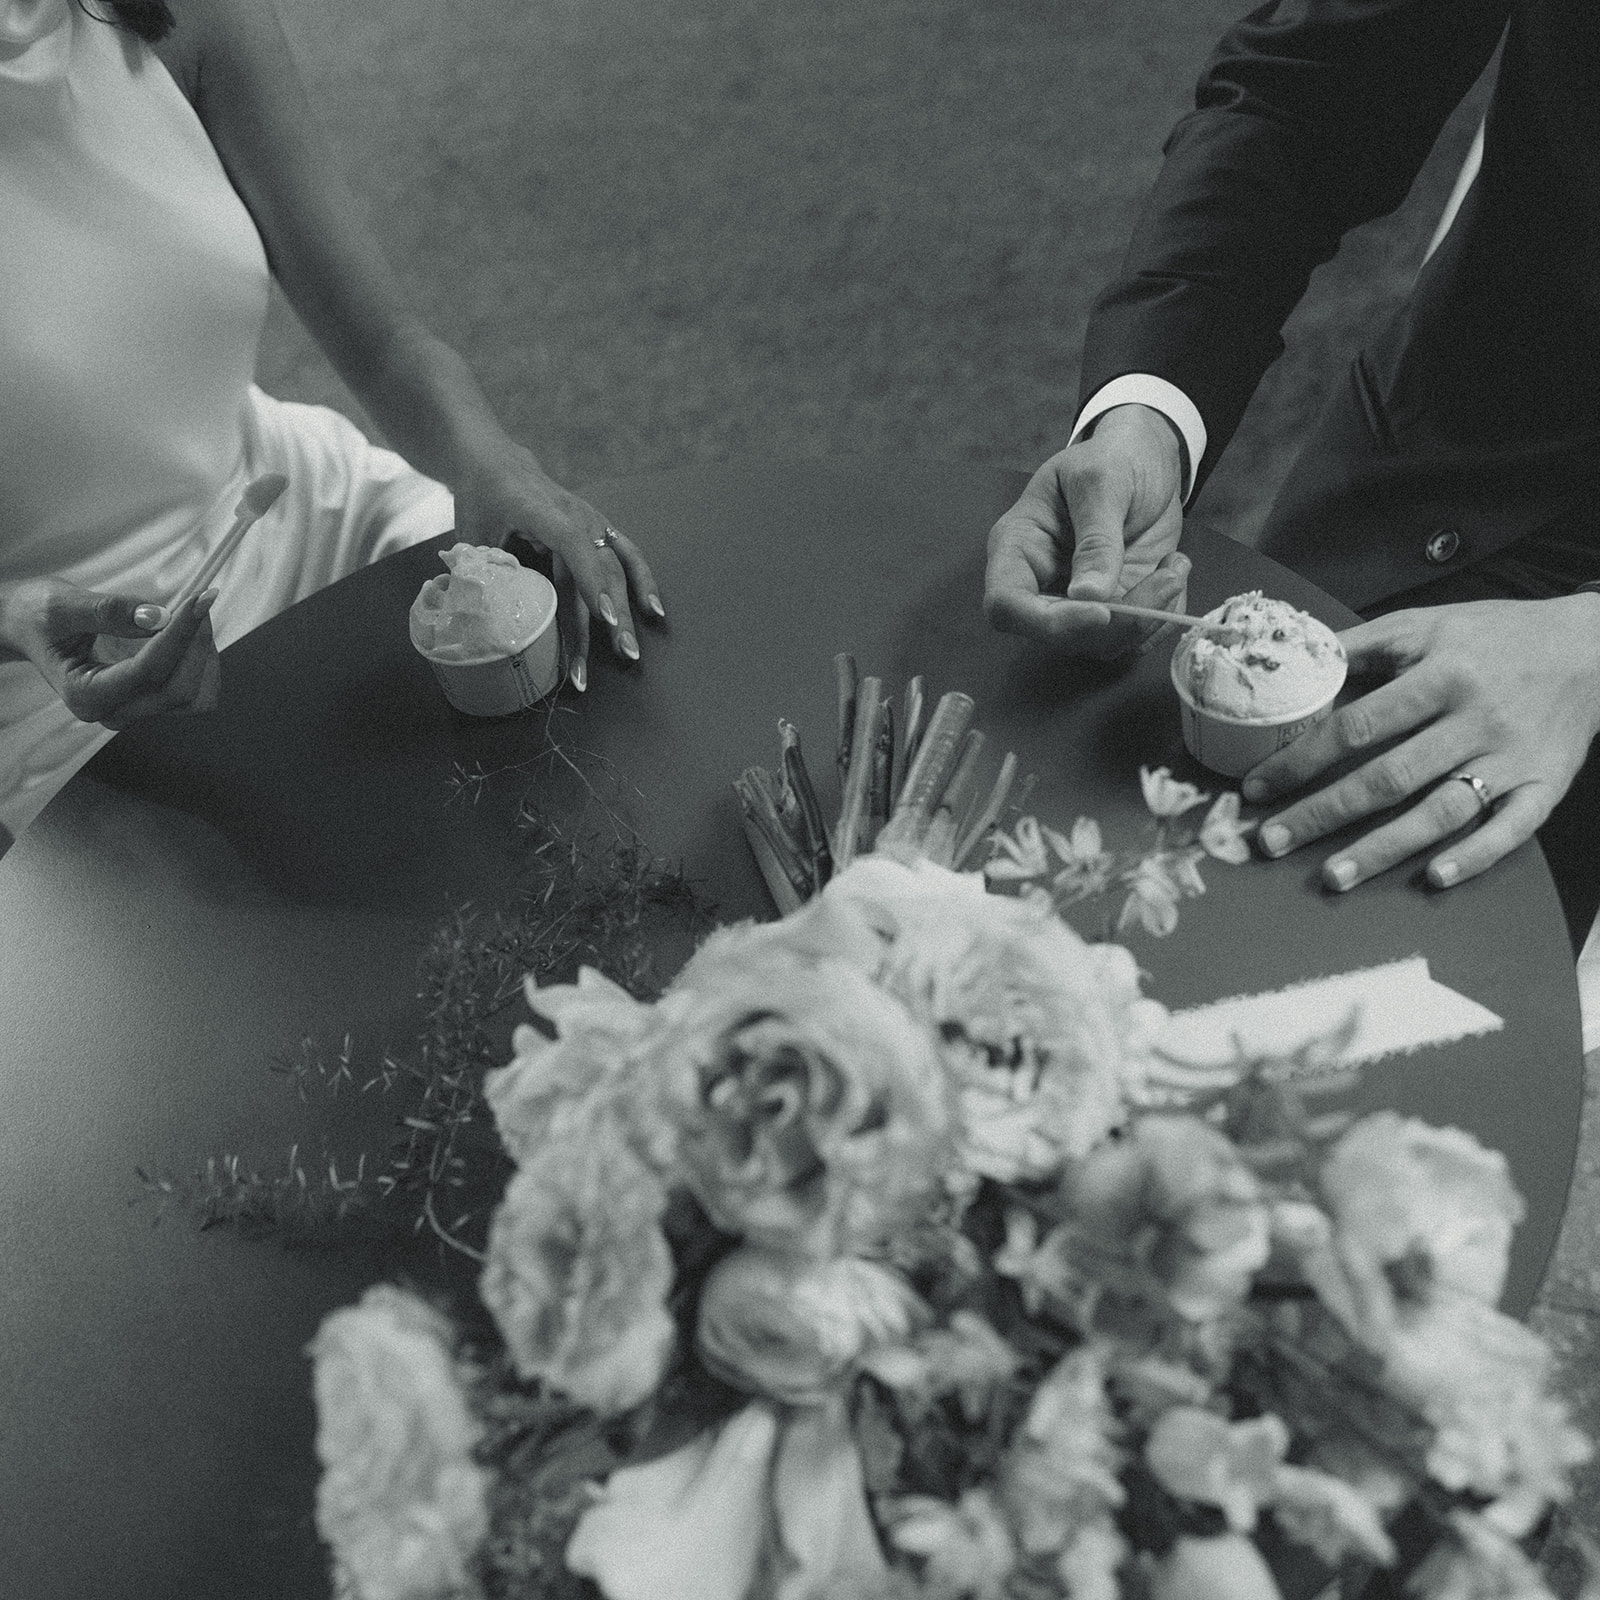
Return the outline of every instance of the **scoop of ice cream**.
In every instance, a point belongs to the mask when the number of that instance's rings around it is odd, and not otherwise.
[[[553,589],[541,575],[521,566],[514,556],[503,550],[459,543],[440,554],[450,572],[425,581],[410,610],[410,634],[417,649],[435,660],[465,662],[513,655],[525,647],[550,616],[555,604]]]
[[[1215,715],[1244,720],[1275,719],[1313,710],[1330,699],[1343,684],[1347,666],[1344,648],[1328,626],[1283,601],[1253,591],[1232,598],[1206,615],[1206,621],[1220,621],[1234,631],[1230,638],[1191,631],[1179,642],[1176,674],[1196,706]]]

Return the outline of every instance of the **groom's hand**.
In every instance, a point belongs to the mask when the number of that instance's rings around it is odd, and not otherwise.
[[[985,611],[994,627],[1083,652],[1110,655],[1133,647],[1156,627],[1113,617],[1094,601],[1117,599],[1162,609],[1183,609],[1189,563],[1175,550],[1182,527],[1182,464],[1177,432],[1161,413],[1136,403],[1115,408],[1098,418],[1093,433],[1050,458],[1040,467],[1015,505],[997,522],[989,535]]]
[[[1268,801],[1303,789],[1331,766],[1373,749],[1382,752],[1264,822],[1258,835],[1264,852],[1276,857],[1378,812],[1402,806],[1399,814],[1324,861],[1325,886],[1340,892],[1462,833],[1427,863],[1427,880],[1438,889],[1475,876],[1522,843],[1540,827],[1582,767],[1600,722],[1600,594],[1582,593],[1546,601],[1488,601],[1395,612],[1342,634],[1353,672],[1386,671],[1389,682],[1341,708],[1247,775],[1245,797]],[[1481,780],[1481,793],[1462,773]]]

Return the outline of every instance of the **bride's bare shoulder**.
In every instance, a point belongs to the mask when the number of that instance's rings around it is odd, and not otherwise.
[[[190,102],[198,104],[209,72],[214,77],[248,65],[265,50],[272,51],[281,44],[282,31],[273,0],[167,0],[177,24],[171,33],[153,47]]]

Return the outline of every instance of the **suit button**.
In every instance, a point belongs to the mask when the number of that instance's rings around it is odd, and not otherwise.
[[[1461,544],[1461,537],[1455,528],[1443,528],[1435,531],[1428,537],[1424,547],[1425,560],[1434,565],[1448,563],[1458,552]]]

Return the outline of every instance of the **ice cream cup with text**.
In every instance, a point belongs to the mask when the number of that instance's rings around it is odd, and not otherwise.
[[[429,661],[449,703],[467,714],[489,717],[510,715],[550,695],[560,682],[561,668],[556,592],[544,575],[524,567],[507,551],[459,543],[440,554],[449,571],[426,581],[410,609],[410,636],[415,647]]]
[[[1240,777],[1330,713],[1347,674],[1347,659],[1340,640],[1325,624],[1284,602],[1254,591],[1231,598],[1205,616],[1208,622],[1221,622],[1233,631],[1229,638],[1191,630],[1178,643],[1172,658],[1171,677],[1179,699],[1185,748],[1201,765],[1224,776]]]

